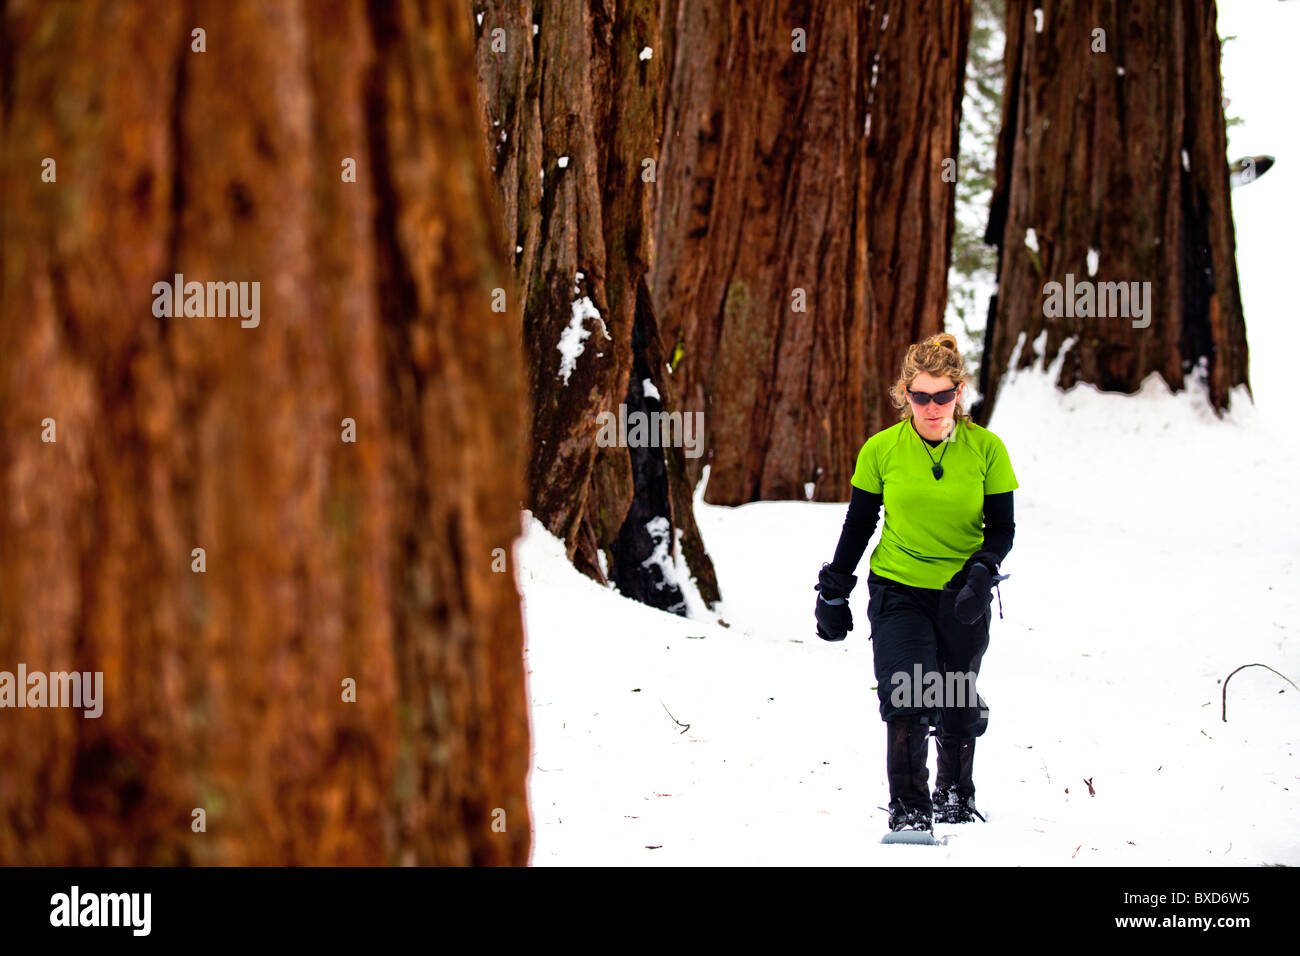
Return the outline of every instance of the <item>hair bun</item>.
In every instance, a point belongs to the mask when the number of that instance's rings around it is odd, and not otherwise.
[[[926,340],[926,344],[946,347],[955,353],[959,353],[958,343],[954,335],[945,332],[934,335]]]

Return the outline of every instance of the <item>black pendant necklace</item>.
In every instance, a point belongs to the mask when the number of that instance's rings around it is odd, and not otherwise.
[[[946,453],[947,447],[952,442],[944,441],[945,447],[941,453],[938,461],[935,461],[932,454],[930,453],[928,444],[918,431],[918,437],[923,443],[923,447],[932,462],[932,468],[931,470],[935,480],[939,480],[944,474],[941,463],[943,457]]]

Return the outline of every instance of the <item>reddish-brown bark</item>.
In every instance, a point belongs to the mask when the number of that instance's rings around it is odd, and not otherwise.
[[[3,280],[0,314],[0,668],[103,671],[105,706],[98,721],[66,709],[0,711],[0,862],[37,864],[324,863],[523,864],[531,832],[525,792],[529,747],[518,596],[511,573],[493,573],[492,548],[512,548],[523,487],[523,389],[518,310],[492,312],[491,289],[508,284],[475,104],[472,25],[463,8],[439,2],[279,4],[230,1],[192,4],[9,4],[4,20]],[[193,281],[260,281],[260,325],[222,317],[154,317],[152,284],[180,272]],[[39,181],[43,156],[57,159],[57,183]],[[357,160],[357,183],[341,182],[342,158]],[[55,418],[58,442],[42,443],[40,422]],[[192,28],[205,28],[207,52],[191,52]],[[341,419],[355,419],[357,442],[341,442]],[[206,573],[190,570],[194,547],[206,549]],[[191,831],[192,809],[205,809],[207,832]],[[356,703],[342,701],[343,679],[356,680]],[[495,809],[504,810],[505,832],[491,828]]]
[[[1248,382],[1248,354],[1236,269],[1214,4],[1149,0],[1118,5],[1063,1],[1045,8],[1042,32],[1038,33],[1030,0],[1008,0],[1006,74],[996,189],[986,238],[1000,248],[999,289],[986,338],[980,417],[987,421],[1004,372],[1041,360],[1056,360],[1067,338],[1075,341],[1062,360],[1058,383],[1063,389],[1084,381],[1106,390],[1134,392],[1152,371],[1180,391],[1186,374],[1205,362],[1209,400],[1216,409],[1227,408],[1231,388]],[[1045,283],[1065,283],[1067,275],[1093,282],[1150,282],[1149,327],[1121,317],[1050,317],[1045,314]],[[1092,52],[1097,29],[1105,30],[1106,52]],[[1089,274],[1088,250],[1097,253],[1097,274]],[[1045,331],[1045,348],[1037,354],[1030,344]],[[1036,232],[1036,254],[1024,242],[1030,228]]]
[[[970,7],[965,0],[921,4],[779,0],[706,4],[672,0],[665,11],[665,52],[669,71],[653,290],[666,340],[684,349],[673,379],[688,409],[705,411],[710,457],[688,464],[693,479],[706,461],[711,465],[707,501],[732,504],[763,498],[803,498],[805,482],[814,482],[816,500],[844,500],[856,454],[866,436],[893,418],[885,396],[906,343],[941,324],[954,196],[942,177],[942,159],[956,157],[958,111]],[[806,52],[793,50],[795,29],[805,30]],[[802,293],[807,311],[796,311]]]

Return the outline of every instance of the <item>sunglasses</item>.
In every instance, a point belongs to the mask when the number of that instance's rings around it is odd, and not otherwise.
[[[907,389],[908,394],[912,401],[919,406],[927,406],[932,400],[939,405],[945,405],[954,400],[960,386],[931,394]]]

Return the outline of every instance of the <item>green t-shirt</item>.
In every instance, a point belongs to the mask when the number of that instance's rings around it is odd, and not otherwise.
[[[860,451],[850,484],[865,491],[883,495],[885,517],[880,539],[870,558],[870,569],[879,575],[914,587],[941,589],[983,542],[983,497],[1019,488],[1004,443],[993,433],[973,423],[958,420],[946,440],[930,447],[916,431],[909,418],[870,437]],[[931,470],[934,462],[942,463],[943,477],[936,480]]]

